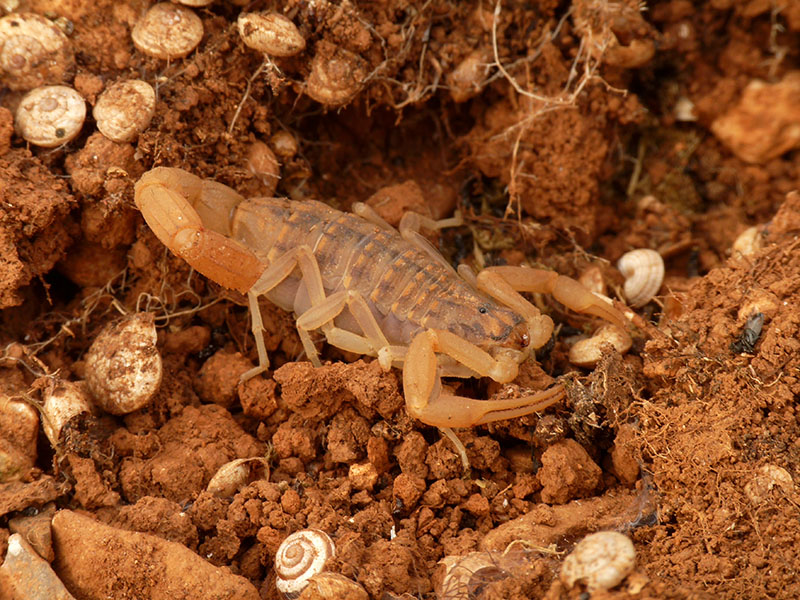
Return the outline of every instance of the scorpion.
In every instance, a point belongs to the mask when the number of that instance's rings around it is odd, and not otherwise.
[[[354,203],[354,214],[341,212],[319,201],[243,197],[232,188],[176,168],[157,167],[144,174],[135,185],[135,202],[157,238],[194,269],[224,287],[247,295],[259,364],[241,377],[244,381],[270,368],[258,299],[262,296],[296,316],[296,325],[306,356],[317,367],[321,363],[310,333],[319,329],[329,344],[351,352],[376,357],[384,371],[400,366],[408,414],[455,437],[450,428],[464,427],[517,417],[543,410],[563,398],[566,390],[559,383],[544,391],[511,399],[479,400],[451,394],[442,386],[442,377],[488,377],[500,383],[511,382],[533,351],[550,341],[555,324],[519,292],[548,293],[574,311],[599,317],[625,329],[625,318],[614,306],[573,279],[548,270],[509,266],[488,267],[476,274],[468,267],[455,270],[419,232],[420,227],[436,229],[448,223],[407,212],[396,230],[364,203]]]

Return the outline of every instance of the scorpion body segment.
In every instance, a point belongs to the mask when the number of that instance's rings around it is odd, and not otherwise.
[[[245,199],[229,187],[202,179],[179,169],[157,168],[145,173],[136,185],[135,201],[157,237],[198,271],[222,285],[248,294],[260,365],[246,376],[266,370],[269,365],[258,303],[260,295],[297,316],[297,328],[307,356],[316,365],[321,364],[309,332],[320,329],[331,344],[353,352],[377,356],[383,368],[403,367],[404,391],[409,412],[422,421],[445,428],[467,426],[526,414],[542,409],[564,397],[561,385],[520,399],[481,401],[444,393],[440,376],[488,376],[503,384],[516,378],[519,364],[551,337],[554,323],[520,295],[519,291],[551,293],[570,308],[602,317],[624,328],[624,319],[618,311],[573,280],[548,271],[516,267],[487,268],[470,282],[460,278],[404,218],[398,233],[362,204],[361,216],[340,212],[320,202],[267,198]]]

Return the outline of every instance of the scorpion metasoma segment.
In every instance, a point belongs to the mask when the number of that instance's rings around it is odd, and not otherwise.
[[[159,168],[146,172],[135,185],[135,201],[151,229],[166,246],[211,280],[247,295],[260,365],[243,376],[248,379],[269,367],[258,300],[261,295],[297,316],[297,328],[306,353],[313,365],[321,365],[309,332],[320,329],[329,343],[345,350],[377,357],[383,368],[402,367],[405,398],[409,413],[423,422],[444,428],[463,427],[524,415],[546,408],[564,397],[562,385],[521,398],[485,401],[445,393],[440,377],[489,377],[502,384],[514,380],[520,364],[551,338],[553,321],[521,296],[520,291],[549,293],[572,310],[598,316],[624,328],[625,320],[620,312],[574,280],[549,271],[522,267],[490,267],[475,276],[469,268],[455,271],[416,230],[421,226],[436,228],[443,225],[412,213],[403,218],[399,233],[364,204],[355,205],[356,215],[340,212],[320,202],[267,198],[245,199],[229,187],[174,168]]]

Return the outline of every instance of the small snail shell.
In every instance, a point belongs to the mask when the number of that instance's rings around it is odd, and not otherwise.
[[[335,553],[335,547],[330,537],[323,531],[315,529],[307,529],[292,534],[283,541],[277,550],[275,559],[276,587],[287,600],[293,600],[298,597],[313,576],[323,572],[325,564]]]
[[[24,96],[17,109],[15,117],[15,129],[27,141],[35,145],[50,148],[59,146],[75,138],[81,130],[86,114],[86,103],[78,92],[68,86],[44,86],[33,90]]]
[[[626,279],[624,286],[624,294],[630,305],[634,307],[641,307],[648,303],[656,294],[662,285],[665,270],[663,259],[659,253],[650,249],[636,249],[625,254],[620,258],[617,264],[618,269]]]
[[[629,350],[632,344],[632,340],[628,333],[614,325],[608,324],[599,328],[591,338],[580,340],[571,347],[569,353],[569,360],[572,364],[583,367],[592,368],[596,366],[602,357],[604,346],[611,345],[618,353],[623,354]]]
[[[270,140],[270,144],[276,155],[284,160],[290,159],[296,155],[299,149],[298,143],[294,135],[287,131],[281,130],[273,134]]]
[[[264,186],[263,195],[269,197],[273,195],[277,187],[280,177],[280,164],[275,155],[268,145],[260,141],[257,141],[251,144],[247,157],[247,165],[250,172],[258,178]]]
[[[475,597],[472,592],[489,583],[512,577],[513,574],[503,569],[501,562],[502,554],[489,552],[482,551],[478,552],[472,552],[464,556],[446,556],[438,563],[446,568],[438,596],[442,600],[466,600]]]
[[[297,600],[368,600],[369,596],[364,588],[354,581],[338,573],[331,573],[325,572],[314,576],[310,580],[307,586],[302,592]]]
[[[578,582],[585,583],[590,594],[595,591],[608,590],[622,582],[633,570],[635,563],[635,549],[630,539],[623,534],[611,531],[605,531],[588,535],[576,545],[571,554],[565,559],[559,576],[567,587],[571,588]]]
[[[760,467],[751,481],[745,484],[744,491],[749,500],[755,505],[761,505],[769,499],[771,491],[777,487],[782,494],[791,497],[794,489],[794,483],[790,473],[781,467],[770,464],[765,464]]]
[[[243,42],[249,47],[271,56],[280,57],[287,57],[296,55],[305,49],[306,43],[298,29],[290,19],[278,13],[272,12],[267,14],[251,13],[242,13],[237,20],[238,29]]]
[[[115,142],[128,142],[134,140],[138,134],[147,128],[154,114],[156,101],[155,92],[152,86],[143,80],[129,80],[115,83],[107,88],[99,97],[93,111],[93,115],[97,123],[97,127],[103,135]]]
[[[360,56],[338,47],[332,48],[330,44],[319,44],[317,53],[312,60],[311,70],[306,83],[306,94],[313,99],[324,105],[333,107],[343,105],[352,100],[361,89],[366,75],[366,63]]]
[[[60,28],[44,17],[29,13],[21,13],[8,15],[0,19],[0,78],[6,86],[13,90],[25,90],[44,85],[60,83],[67,80],[74,67],[74,52],[69,40]]]
[[[128,316],[104,329],[96,338],[86,355],[85,377],[91,394],[98,406],[107,412],[118,415],[130,413],[146,405],[159,388],[162,376],[162,359],[155,344],[157,339],[153,313],[140,313]]]
[[[203,24],[199,17],[191,10],[185,7],[168,2],[163,2],[152,6],[136,24],[131,33],[135,47],[143,53],[156,58],[165,59],[181,58],[189,54],[199,43],[203,35]]]
[[[255,472],[261,471],[263,475],[262,479],[269,479],[269,464],[267,459],[259,457],[235,459],[221,466],[209,482],[206,489],[217,497],[231,497],[250,482]],[[260,465],[261,469],[254,467],[254,463]]]

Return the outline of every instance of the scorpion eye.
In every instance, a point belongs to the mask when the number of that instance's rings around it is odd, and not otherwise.
[[[527,333],[523,333],[520,338],[520,346],[521,348],[525,348],[529,345],[530,341],[529,335]]]
[[[478,308],[478,312],[481,314],[486,314],[488,313],[488,309],[484,306],[482,306]]]

